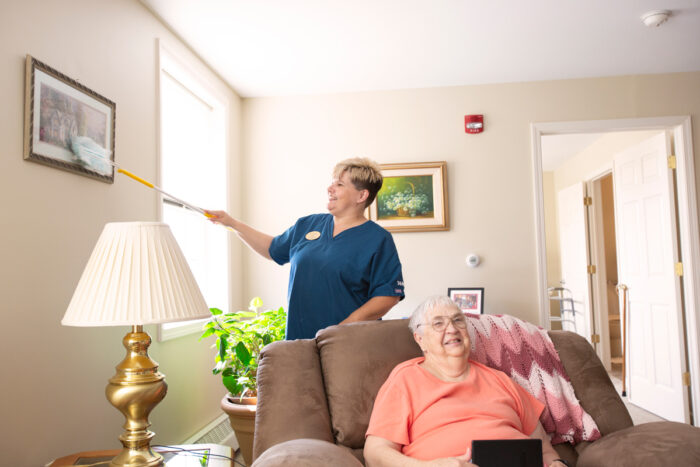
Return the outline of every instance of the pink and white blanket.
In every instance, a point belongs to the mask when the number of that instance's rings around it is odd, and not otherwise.
[[[546,432],[550,434],[552,444],[567,442],[575,444],[581,441],[592,441],[601,437],[600,431],[591,416],[583,410],[574,394],[574,390],[550,338],[544,329],[508,315],[480,315],[468,314],[468,331],[471,342],[471,359],[495,369],[503,371],[545,405],[540,420]]]

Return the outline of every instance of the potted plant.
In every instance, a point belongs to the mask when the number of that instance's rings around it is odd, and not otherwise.
[[[257,375],[258,361],[261,350],[270,343],[284,338],[286,319],[286,314],[283,307],[260,312],[263,302],[258,296],[250,300],[249,311],[225,312],[216,308],[209,309],[213,317],[205,324],[200,340],[212,336],[216,337],[215,346],[217,350],[213,371],[214,375],[221,375],[222,381],[228,392],[221,401],[221,407],[229,416],[231,426],[234,430],[246,464],[251,466],[257,395]]]

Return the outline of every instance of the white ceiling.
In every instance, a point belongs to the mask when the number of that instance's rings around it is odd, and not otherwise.
[[[243,97],[434,87],[445,86],[700,70],[700,2],[695,0],[258,0],[141,0],[189,45]],[[651,9],[667,9],[672,11],[671,19],[658,28],[645,27],[639,18],[642,14]]]

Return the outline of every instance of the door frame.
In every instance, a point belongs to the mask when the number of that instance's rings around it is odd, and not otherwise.
[[[589,193],[592,198],[592,204],[589,208],[589,233],[592,264],[597,266],[596,274],[591,279],[591,289],[594,319],[598,326],[597,331],[600,336],[600,345],[597,349],[604,366],[609,371],[611,367],[610,359],[611,355],[608,313],[602,311],[608,309],[607,285],[607,273],[605,265],[606,257],[604,238],[603,207],[601,189],[601,180],[606,176],[612,176],[612,167],[606,166],[603,172],[586,181]]]
[[[537,266],[538,272],[538,293],[540,308],[540,324],[548,329],[552,329],[549,318],[549,302],[547,294],[547,277],[545,231],[541,136],[548,135],[586,133],[598,133],[643,130],[669,130],[673,132],[676,157],[676,184],[677,182],[680,243],[683,266],[683,288],[682,292],[685,308],[685,331],[691,387],[690,396],[695,426],[700,426],[700,233],[698,221],[698,204],[695,177],[691,120],[690,116],[670,116],[645,118],[558,122],[531,123],[531,135],[535,212]]]

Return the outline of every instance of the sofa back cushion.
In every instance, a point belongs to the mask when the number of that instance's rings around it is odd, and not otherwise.
[[[258,388],[258,400],[255,421],[254,450],[253,454],[254,460],[272,446],[290,440],[301,438],[307,438],[333,442],[329,413],[316,341],[311,338],[289,341],[277,341],[266,346],[261,352],[257,376]]]
[[[408,319],[364,322],[326,328],[318,333],[316,338],[319,351],[333,434],[337,443],[355,449],[364,447],[365,436],[374,402],[379,389],[395,366],[404,361],[422,355],[408,327]]]

